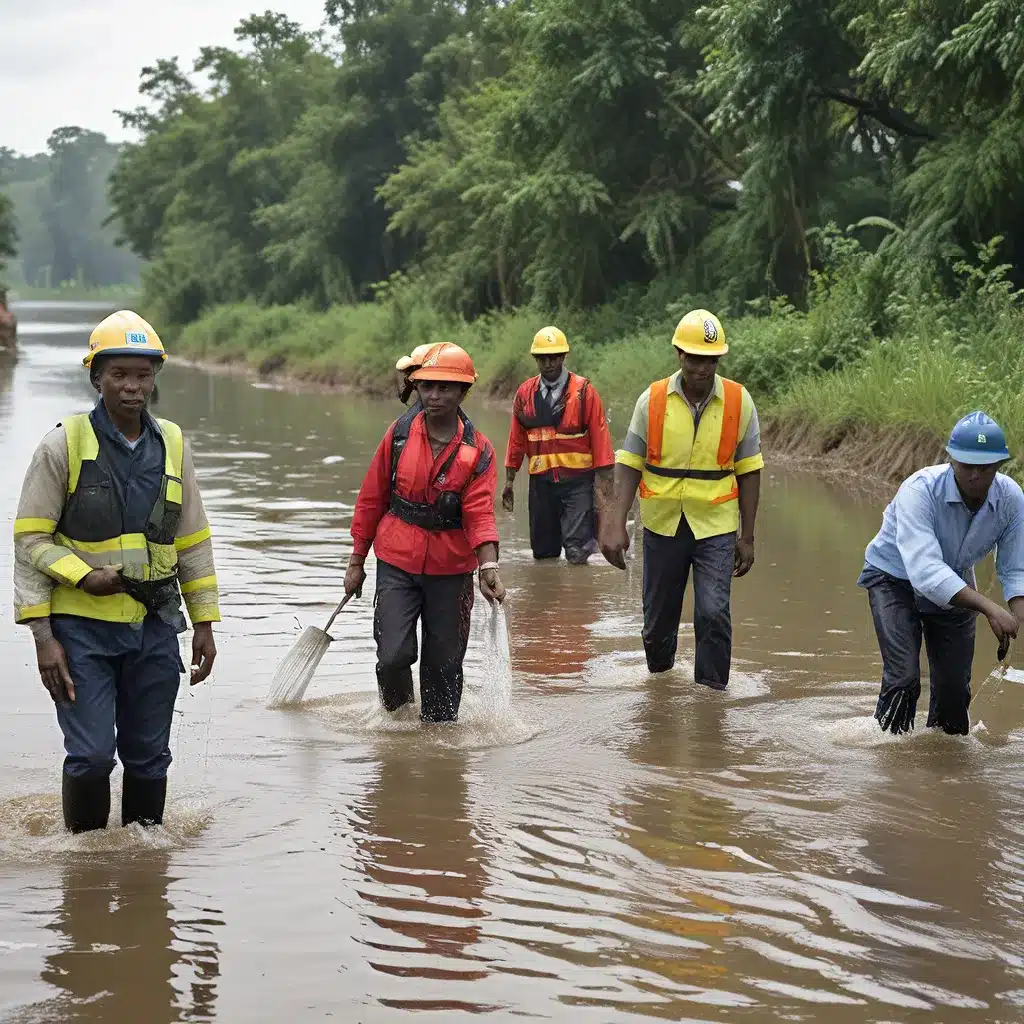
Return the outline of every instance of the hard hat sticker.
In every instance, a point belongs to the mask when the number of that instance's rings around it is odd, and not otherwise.
[[[145,332],[131,331],[125,332],[125,340],[128,345],[148,345],[148,338]]]
[[[716,341],[718,337],[717,329],[714,323],[708,319],[704,319],[703,322],[705,342],[712,343]]]
[[[987,444],[987,439],[985,433],[978,433],[978,444]]]

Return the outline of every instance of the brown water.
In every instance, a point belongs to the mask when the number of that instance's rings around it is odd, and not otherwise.
[[[397,406],[344,396],[296,395],[172,366],[161,376],[161,409],[191,433],[215,535],[225,615],[213,681],[180,696],[166,829],[65,836],[59,812],[60,739],[50,703],[36,677],[29,633],[11,624],[9,540],[2,549],[0,634],[6,703],[0,722],[0,1018],[12,1021],[169,1022],[454,1020],[467,1014],[561,1021],[1018,1021],[1024,1018],[1023,686],[991,677],[996,642],[980,627],[973,735],[885,739],[871,720],[879,666],[864,595],[853,584],[881,509],[807,475],[766,472],[755,570],[735,587],[736,674],[726,695],[695,689],[685,666],[660,679],[647,676],[640,648],[640,570],[531,563],[523,520],[499,513],[514,674],[510,711],[486,651],[482,608],[471,645],[462,723],[427,731],[411,716],[389,721],[376,707],[369,599],[352,605],[301,711],[265,710],[274,667],[303,624],[323,624],[340,592],[351,506],[368,458]],[[0,450],[8,473],[0,501],[8,532],[22,475],[36,440],[64,414],[89,408],[92,399],[79,360],[93,309],[22,306],[19,360],[0,364]],[[475,420],[503,451],[505,414],[476,408]]]

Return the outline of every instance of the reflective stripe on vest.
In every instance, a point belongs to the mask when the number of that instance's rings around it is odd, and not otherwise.
[[[98,538],[81,536],[88,531],[74,518],[74,497],[78,491],[84,465],[98,461],[101,443],[87,413],[66,418],[63,422],[67,438],[69,467],[68,482],[68,500],[54,536],[55,542],[72,550],[90,567],[120,566],[127,577],[144,582],[169,578],[175,575],[178,560],[173,538],[180,518],[182,497],[183,436],[179,427],[170,420],[156,419],[163,440],[165,463],[159,496],[150,515],[146,534],[120,534],[120,523],[109,523],[110,536]],[[95,597],[77,588],[58,585],[52,593],[51,610],[53,614],[70,614],[119,622],[139,622],[145,617],[146,608],[125,594]],[[103,524],[91,521],[88,526],[94,531]]]
[[[717,456],[718,470],[712,470],[706,467],[666,469],[662,467],[664,431],[670,376],[651,385],[648,409],[646,469],[654,474],[681,478],[710,479],[722,479],[730,475],[734,464],[734,458],[739,439],[739,430],[742,408],[742,386],[736,382],[722,377],[724,407]]]
[[[545,423],[536,406],[536,400],[540,387],[540,377],[533,378],[520,387],[521,404],[514,414],[525,429],[530,447],[528,465],[530,475],[536,475],[561,470],[584,472],[593,470],[593,458],[585,413],[588,379],[570,372],[561,399],[553,411],[554,423]]]

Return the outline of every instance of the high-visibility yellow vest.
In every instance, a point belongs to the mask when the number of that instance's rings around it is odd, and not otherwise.
[[[739,442],[744,388],[736,382],[722,378],[722,398],[713,395],[702,413],[695,431],[693,415],[685,399],[670,389],[671,377],[654,383],[650,388],[647,431],[647,452],[640,485],[641,515],[645,526],[657,533],[674,534],[681,511],[697,538],[737,531],[739,524],[738,487],[735,471],[735,453]]]
[[[165,465],[160,491],[143,534],[122,534],[122,513],[100,458],[100,442],[87,413],[64,419],[69,458],[68,497],[53,542],[70,549],[93,569],[117,565],[128,578],[146,582],[174,577],[178,559],[174,541],[181,514],[182,492],[183,440],[181,428],[169,420],[156,419],[164,443]],[[141,622],[146,616],[146,607],[126,594],[95,597],[78,588],[60,584],[53,589],[50,614],[67,614],[118,622]]]

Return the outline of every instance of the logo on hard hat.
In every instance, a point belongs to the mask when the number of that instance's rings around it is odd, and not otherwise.
[[[718,340],[718,333],[715,325],[710,319],[704,319],[703,322],[705,342],[710,344]]]
[[[128,345],[148,345],[148,338],[145,332],[131,331],[127,331],[125,334],[125,340]]]
[[[987,438],[985,434],[979,432],[978,437],[978,444],[987,444]]]

